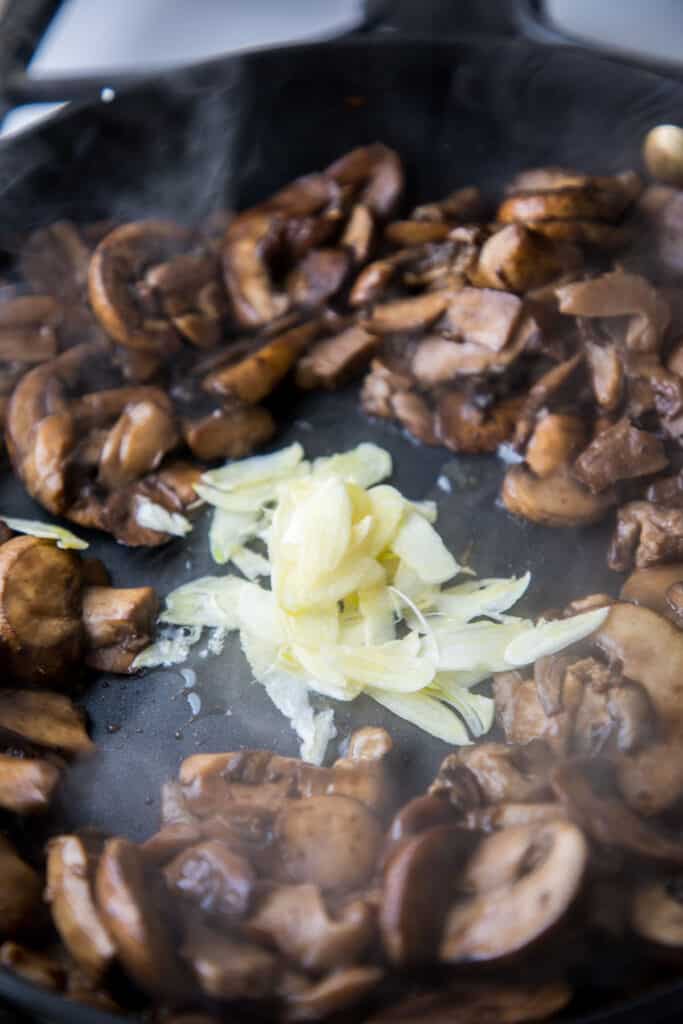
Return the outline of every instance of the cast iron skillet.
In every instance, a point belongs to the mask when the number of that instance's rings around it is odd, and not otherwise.
[[[0,146],[0,244],[9,265],[22,232],[64,216],[86,221],[108,215],[125,219],[162,214],[192,222],[219,205],[245,206],[302,173],[320,168],[353,146],[379,139],[399,150],[407,165],[410,201],[437,197],[458,186],[476,182],[493,191],[522,167],[553,162],[607,172],[638,164],[642,134],[655,123],[677,119],[683,102],[683,84],[568,49],[504,40],[475,38],[448,43],[363,38],[252,53],[173,73],[136,86],[111,102],[83,106]],[[91,823],[138,840],[156,828],[159,786],[188,754],[250,745],[295,754],[294,736],[258,686],[249,685],[249,673],[236,645],[229,642],[220,658],[193,657],[202,701],[201,715],[192,722],[178,670],[160,670],[132,680],[97,678],[86,694],[98,755],[70,772],[48,830]],[[285,427],[277,445],[299,438],[310,455],[329,453],[368,439],[392,449],[398,486],[410,496],[438,495],[441,504],[440,527],[451,547],[484,575],[533,570],[533,612],[595,589],[617,589],[620,580],[603,567],[607,528],[554,531],[516,522],[495,504],[503,467],[494,457],[452,458],[444,450],[416,447],[391,425],[369,422],[358,410],[354,389],[332,396],[308,396],[281,412]],[[206,520],[200,521],[189,541],[148,552],[127,550],[93,533],[90,550],[104,559],[118,585],[154,584],[162,595],[185,580],[213,571],[206,549]],[[683,985],[612,1010],[624,978],[637,972],[637,964],[596,963],[565,1020],[655,1021],[683,1006]],[[429,779],[447,748],[359,700],[336,713],[340,739],[356,723],[386,723],[403,751],[406,776],[417,789]],[[115,1017],[65,1002],[0,971],[0,994],[50,1020],[101,1024]],[[42,514],[7,471],[0,481],[0,506],[6,514],[33,516]],[[440,473],[449,478],[450,493],[433,487]]]

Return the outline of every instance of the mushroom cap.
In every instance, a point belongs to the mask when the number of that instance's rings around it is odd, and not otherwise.
[[[540,479],[524,466],[517,465],[510,468],[505,475],[502,491],[503,502],[508,511],[542,525],[557,527],[584,525],[599,521],[617,499],[612,489],[597,494],[592,494],[570,475],[564,467]]]
[[[683,901],[681,897],[680,880],[676,886],[672,880],[653,880],[640,885],[634,894],[631,909],[631,923],[634,930],[639,936],[649,942],[679,951],[683,956]]]
[[[474,891],[474,895],[463,902],[456,902],[447,915],[440,947],[440,958],[446,962],[487,961],[506,957],[526,947],[556,924],[572,904],[582,882],[588,857],[588,846],[582,832],[570,822],[552,821],[540,824],[507,828],[485,839],[470,862],[464,878]]]

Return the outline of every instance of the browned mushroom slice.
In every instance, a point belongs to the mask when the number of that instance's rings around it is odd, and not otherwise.
[[[624,172],[611,178],[605,177],[590,178],[579,184],[558,186],[557,179],[550,190],[529,186],[508,196],[498,209],[497,220],[504,222],[521,222],[553,220],[599,220],[616,221],[630,204],[636,200],[643,186],[639,178],[634,172]]]
[[[63,678],[65,674],[78,660],[82,644],[80,616],[81,606],[81,573],[78,558],[71,552],[61,550],[51,543],[27,536],[12,538],[0,547],[0,658],[15,677],[44,685]]]
[[[513,466],[505,474],[502,491],[502,500],[509,512],[543,525],[558,527],[579,526],[599,521],[616,501],[616,496],[612,490],[606,490],[598,494],[592,494],[585,488],[565,469],[561,469],[542,479],[535,476],[525,466]]]
[[[98,480],[106,489],[113,490],[126,485],[157,468],[165,455],[179,444],[180,436],[174,417],[153,401],[140,401],[128,405],[109,432],[101,453]]]
[[[608,552],[608,566],[616,571],[627,571],[633,567],[645,569],[662,563],[681,560],[683,556],[683,509],[673,508],[642,501],[633,501],[619,508],[616,528]]]
[[[171,996],[185,990],[185,973],[176,955],[173,939],[167,924],[162,920],[161,912],[145,874],[144,861],[139,849],[124,838],[107,840],[96,871],[95,888],[97,907],[102,920],[113,941],[122,964],[134,980],[144,989],[152,994]]]
[[[384,231],[384,238],[391,244],[400,248],[418,246],[446,240],[450,234],[451,227],[448,223],[435,221],[421,220],[397,220],[388,224]]]
[[[470,807],[482,802],[495,803],[502,801],[512,801],[523,802],[544,799],[548,794],[548,769],[552,761],[551,753],[544,743],[533,741],[519,747],[498,743],[484,743],[447,756],[430,788],[430,793],[446,797],[457,807],[464,807],[461,797],[463,788],[462,773],[464,769],[473,777],[476,799],[469,802]]]
[[[232,396],[250,404],[258,403],[273,391],[303,353],[315,339],[320,329],[320,321],[314,320],[295,327],[272,339],[252,354],[238,362],[210,373],[204,380],[203,387],[208,393],[224,396]]]
[[[50,905],[54,924],[69,952],[89,980],[97,982],[107,970],[115,955],[115,947],[96,907],[92,888],[95,868],[94,860],[84,841],[77,835],[64,835],[51,839],[47,848],[47,873],[45,899]]]
[[[286,999],[287,1008],[284,1019],[288,1021],[312,1021],[326,1018],[355,1006],[371,993],[383,978],[383,972],[380,968],[371,966],[354,966],[336,970],[320,980],[313,982],[309,986],[287,994]]]
[[[569,1003],[572,992],[563,981],[554,981],[527,986],[492,984],[488,982],[477,988],[464,986],[460,980],[451,989],[442,987],[436,992],[411,997],[374,1015],[367,1024],[423,1024],[428,1020],[432,1024],[484,1024],[487,1020],[499,1024],[525,1024],[532,1021],[541,1021],[552,1017]]]
[[[492,832],[516,826],[533,825],[567,819],[567,813],[561,802],[548,802],[538,803],[522,803],[508,802],[481,808],[474,809],[468,812],[464,820],[464,827],[485,832]]]
[[[623,367],[616,348],[613,344],[602,346],[591,342],[586,342],[585,349],[594,394],[597,401],[601,407],[608,411],[613,411],[618,407],[622,394],[624,379]]]
[[[318,341],[297,365],[297,385],[305,389],[321,387],[330,390],[334,390],[346,383],[357,375],[367,366],[378,347],[379,339],[360,326],[354,325],[336,336]]]
[[[429,962],[434,959],[445,917],[453,891],[448,891],[455,877],[460,876],[462,865],[471,852],[474,843],[473,834],[452,826],[442,825],[427,830],[407,840],[390,856],[384,872],[379,920],[384,949],[392,963],[411,965]],[[439,897],[435,899],[434,881],[437,877],[442,879],[443,887]]]
[[[414,383],[413,379],[407,369],[395,370],[384,361],[376,358],[372,360],[370,371],[364,379],[361,391],[361,401],[362,407],[367,414],[389,418],[393,416],[392,398],[397,393],[411,390]]]
[[[65,752],[69,754],[86,754],[94,750],[94,744],[86,732],[83,713],[65,696],[45,690],[35,691],[0,688],[0,731],[8,734],[20,742]]]
[[[310,250],[288,277],[287,290],[293,304],[304,309],[310,309],[320,305],[337,292],[344,283],[350,267],[350,255],[342,248],[321,248]]]
[[[439,335],[429,335],[418,344],[412,359],[412,371],[421,384],[428,387],[461,377],[500,373],[513,363],[518,357],[540,334],[539,326],[532,317],[523,316],[513,338],[502,351],[497,352],[480,344],[447,339]]]
[[[139,403],[154,404],[170,415],[173,411],[173,404],[166,393],[161,388],[143,385],[107,389],[96,391],[76,397],[71,402],[69,408],[78,429],[86,431],[114,423],[128,407]]]
[[[526,222],[526,227],[535,233],[555,241],[583,245],[603,250],[612,251],[621,249],[631,241],[632,235],[628,227],[624,227],[593,220],[535,220]]]
[[[146,840],[141,846],[141,850],[147,863],[159,867],[165,866],[184,850],[201,842],[203,835],[198,822],[193,824],[189,823],[178,822],[161,826],[160,830]]]
[[[429,221],[441,221],[441,220],[470,222],[478,219],[483,209],[482,195],[480,189],[474,186],[467,186],[456,190],[440,201],[419,205],[412,212],[411,216],[413,220]]]
[[[531,471],[541,478],[546,477],[569,463],[584,445],[586,438],[585,422],[578,415],[550,413],[538,419],[533,433],[528,443],[525,455],[526,461]]]
[[[364,264],[369,257],[374,237],[375,226],[372,214],[366,205],[358,203],[353,208],[339,243],[350,251],[355,264]]]
[[[381,841],[381,830],[377,819],[362,803],[343,795],[323,795],[289,803],[281,810],[275,822],[275,834],[279,857],[279,873],[283,881],[316,883],[324,890],[340,890],[357,888],[367,882],[374,868]]]
[[[640,883],[633,896],[630,911],[630,922],[633,929],[640,938],[664,951],[680,954],[683,947],[683,903],[680,877],[673,877],[665,880],[656,880]]]
[[[505,189],[506,194],[515,194],[519,192],[554,191],[570,187],[584,187],[590,183],[590,176],[583,172],[568,168],[551,165],[552,166],[526,169],[518,173],[506,184]]]
[[[256,878],[253,870],[247,860],[229,849],[225,844],[217,840],[209,840],[193,846],[179,853],[165,868],[164,874],[168,887],[209,917],[230,922],[242,917],[248,912],[253,895]]]
[[[384,218],[390,215],[401,197],[404,184],[404,176],[401,161],[395,151],[379,143],[363,146],[349,152],[330,165],[325,172],[326,176],[336,181],[339,185],[362,189],[359,198],[376,216]]]
[[[21,859],[7,839],[0,836],[0,932],[3,936],[14,935],[29,927],[39,913],[42,901],[42,882],[36,871]]]
[[[151,587],[117,589],[107,586],[91,586],[85,588],[83,595],[83,624],[85,636],[85,662],[92,668],[110,672],[125,673],[129,671],[136,654],[151,642],[158,606],[156,594]]]
[[[351,288],[349,295],[349,302],[352,307],[357,307],[367,305],[378,300],[392,279],[397,269],[394,261],[390,259],[380,259],[369,264],[360,271]]]
[[[433,292],[406,299],[398,299],[375,307],[370,318],[364,323],[364,327],[373,334],[386,334],[422,330],[427,328],[437,320],[445,311],[448,305],[448,293]]]
[[[59,304],[51,296],[21,296],[0,304],[0,361],[7,362],[40,363],[57,355],[58,344],[55,329],[59,323],[61,312]]]
[[[492,452],[511,437],[524,402],[523,398],[513,397],[501,400],[490,409],[483,410],[465,394],[454,390],[444,392],[439,399],[437,407],[436,432],[437,436],[446,447],[456,452],[473,453]]]
[[[623,584],[620,594],[622,600],[643,606],[672,619],[671,610],[667,601],[667,595],[670,588],[674,585],[683,581],[683,562],[635,570]]]
[[[520,826],[503,830],[485,839],[468,865],[464,878],[474,891],[472,898],[456,904],[448,911],[440,948],[440,958],[448,962],[487,961],[507,956],[527,946],[546,933],[561,920],[573,902],[581,884],[588,858],[588,846],[580,830],[568,822],[556,821],[538,825]]]
[[[525,404],[515,432],[515,445],[521,447],[527,442],[535,426],[537,415],[542,408],[561,395],[564,389],[575,383],[575,375],[582,365],[583,353],[579,352],[557,364],[543,374],[532,386],[528,392]]]
[[[326,906],[319,888],[311,884],[275,886],[264,894],[245,926],[247,934],[253,940],[268,944],[305,970],[319,972],[350,964],[362,956],[375,934],[375,916],[367,901],[355,898],[333,915]]]
[[[468,342],[481,345],[499,353],[506,345],[510,339],[522,312],[522,303],[518,296],[494,289],[465,287],[450,300],[442,328],[443,334]]]
[[[617,269],[592,279],[563,285],[557,289],[560,312],[571,315],[604,318],[631,317],[626,333],[626,343],[628,348],[638,351],[655,351],[669,323],[671,314],[669,304],[661,294],[643,277]]]
[[[199,418],[184,418],[181,423],[184,440],[195,456],[206,461],[218,458],[241,458],[268,441],[274,435],[276,427],[271,412],[260,405],[249,405],[236,401],[227,401],[223,408],[215,409]]]
[[[231,299],[236,318],[241,325],[247,327],[257,327],[285,313],[289,305],[287,296],[274,291],[267,260],[282,243],[284,220],[281,214],[255,209],[236,217],[229,226],[225,236],[223,252],[223,271],[226,288]]]
[[[164,317],[150,316],[136,297],[132,284],[142,277],[146,266],[164,261],[188,243],[188,230],[172,222],[150,220],[131,223],[113,229],[97,246],[90,261],[88,283],[90,303],[104,330],[119,344],[135,349],[161,351],[172,349],[177,341],[175,331]]]
[[[666,468],[669,463],[662,441],[651,433],[636,429],[625,416],[611,427],[601,431],[576,460],[573,470],[575,476],[595,494],[604,491],[618,481],[650,475]]]
[[[264,999],[273,993],[280,969],[277,958],[270,952],[239,937],[231,938],[194,921],[187,932],[180,953],[183,958],[190,966],[204,995],[217,1000],[252,999]]]
[[[437,431],[435,415],[425,398],[414,390],[407,392],[398,392],[391,398],[391,409],[396,419],[407,431],[424,444],[433,445],[438,445],[440,441]]]
[[[520,224],[510,224],[492,235],[484,244],[480,252],[478,262],[471,276],[473,283],[479,286],[522,293],[547,283],[566,271],[581,264],[580,252],[573,246],[554,241],[533,233]]]
[[[388,829],[382,859],[386,863],[390,854],[405,840],[438,826],[455,824],[459,804],[457,800],[451,802],[449,798],[451,790],[446,785],[437,788],[433,783],[428,793],[411,799],[399,809],[392,819]],[[471,780],[472,806],[480,803],[480,795],[477,790],[475,781]],[[458,770],[452,773],[453,789],[457,784],[457,774],[466,772],[458,765]]]
[[[497,715],[504,729],[508,744],[520,744],[529,749],[533,741],[542,740],[556,755],[565,756],[570,747],[574,733],[576,715],[584,690],[583,679],[566,676],[563,682],[561,710],[551,715],[547,715],[537,685],[533,679],[522,679],[516,671],[498,674],[494,680],[494,687]],[[528,784],[547,786],[547,765],[540,778],[528,779]],[[526,758],[518,755],[512,759],[521,770],[523,782],[525,772],[530,770],[525,765]],[[514,798],[514,791],[509,796]]]
[[[630,810],[617,795],[601,795],[592,784],[588,776],[592,772],[602,787],[613,771],[613,766],[607,760],[599,758],[571,759],[558,766],[553,776],[553,786],[559,798],[566,806],[569,814],[590,837],[603,845],[619,847],[627,851],[650,860],[674,864],[683,864],[683,846],[678,839],[668,837]]]
[[[28,814],[47,810],[51,797],[60,777],[60,773],[56,765],[46,760],[29,758],[21,758],[0,754],[0,808],[20,814]]]

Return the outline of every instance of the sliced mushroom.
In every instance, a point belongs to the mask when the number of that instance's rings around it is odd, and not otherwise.
[[[313,320],[291,329],[269,341],[253,354],[238,362],[208,374],[203,383],[204,389],[212,394],[235,397],[249,404],[258,403],[274,389],[316,337],[320,329],[320,321]]]
[[[397,332],[408,332],[426,329],[445,313],[448,303],[448,293],[432,292],[419,295],[413,298],[399,299],[375,306],[371,316],[363,325],[371,334],[391,334]]]
[[[322,1019],[355,1006],[365,998],[379,984],[384,974],[380,968],[371,966],[354,966],[334,971],[324,978],[301,990],[287,994],[287,1008],[285,1016],[286,1021],[309,1021]]]
[[[84,714],[65,696],[45,690],[15,690],[2,687],[0,691],[0,731],[8,734],[17,741],[61,751],[71,754],[84,754],[92,752],[95,748],[85,729]]]
[[[66,835],[53,838],[49,843],[47,851],[47,873],[45,899],[50,905],[54,924],[70,954],[89,979],[96,983],[105,974],[115,955],[116,950],[109,933],[96,906],[92,887],[95,868],[94,859],[83,840],[78,835]]]
[[[375,229],[374,219],[368,207],[362,203],[358,203],[353,207],[343,234],[339,243],[350,251],[355,264],[360,265],[365,264],[369,256],[373,241]]]
[[[177,336],[166,318],[149,315],[136,298],[132,284],[143,276],[146,267],[163,261],[187,244],[188,231],[173,222],[148,220],[123,225],[108,233],[95,249],[89,265],[88,284],[90,303],[104,330],[118,343],[130,348],[148,351],[170,351],[177,343]]]
[[[375,916],[367,901],[362,899],[353,899],[333,915],[327,907],[319,888],[312,884],[275,886],[264,894],[245,926],[247,934],[251,939],[271,946],[306,971],[320,972],[352,964],[362,956],[375,934]]]
[[[626,571],[634,566],[643,570],[662,563],[680,560],[683,556],[683,509],[674,508],[643,501],[631,501],[619,508],[616,527],[608,551],[608,566],[616,571]]]
[[[225,935],[194,922],[189,929],[180,951],[183,958],[190,966],[204,994],[213,999],[223,1000],[246,999],[263,999],[274,992],[280,968],[276,957],[266,950],[241,938]]]
[[[377,216],[381,218],[388,217],[394,209],[400,198],[404,187],[404,174],[400,159],[394,150],[379,143],[357,148],[338,159],[326,169],[325,176],[343,186],[362,189],[357,199],[362,202]]]
[[[667,602],[667,592],[671,586],[683,581],[683,563],[674,563],[648,568],[635,570],[627,579],[623,585],[620,594],[622,600],[646,607],[666,617],[671,617],[671,610]]]
[[[494,960],[516,953],[549,931],[565,914],[573,902],[581,885],[588,858],[587,843],[580,830],[568,822],[557,821],[536,825],[520,826],[503,830],[484,839],[465,872],[465,880],[475,895],[462,902],[456,902],[448,912],[440,948],[440,959],[450,963]]]
[[[429,243],[445,241],[448,237],[452,227],[447,223],[441,221],[417,220],[396,220],[386,226],[384,232],[384,239],[394,246],[401,248],[425,245]]]
[[[469,811],[464,820],[464,827],[485,832],[491,832],[518,826],[534,825],[566,819],[567,813],[560,801],[548,802],[538,803],[524,803],[508,802],[476,809]]]
[[[683,903],[680,879],[673,878],[665,880],[654,880],[640,884],[633,895],[630,912],[630,921],[634,931],[642,939],[663,950],[680,954],[683,950]]]
[[[493,234],[483,245],[476,268],[472,276],[473,282],[479,286],[522,293],[547,283],[567,270],[580,264],[582,258],[575,247],[554,241],[533,233],[520,224],[511,224]]]
[[[60,777],[60,771],[56,765],[47,760],[31,758],[20,758],[0,753],[0,808],[19,814],[28,814],[47,810],[53,793]]]
[[[530,801],[542,799],[548,795],[548,769],[553,760],[550,751],[544,743],[536,741],[519,746],[511,746],[501,743],[483,743],[455,754],[447,755],[430,789],[430,793],[447,796],[452,803],[467,810],[480,803],[495,803],[503,801]],[[461,775],[463,768],[474,778],[476,799],[469,801],[469,806],[464,807],[461,798],[462,786]],[[498,688],[496,694],[498,704]]]
[[[19,856],[6,838],[0,836],[0,933],[4,936],[12,936],[25,930],[35,923],[40,911],[42,899],[42,884],[38,873],[23,860]]]
[[[194,823],[177,822],[164,825],[141,845],[141,850],[148,863],[157,866],[164,866],[189,847],[196,845],[202,840],[203,834],[198,821]]]
[[[464,342],[482,345],[496,352],[500,352],[510,340],[521,315],[523,306],[518,296],[494,289],[465,287],[450,299],[442,328],[443,333],[448,337],[458,338]]]
[[[82,610],[85,635],[85,660],[90,667],[112,672],[128,672],[137,653],[150,643],[154,633],[154,626],[158,609],[158,600],[152,587],[118,589],[107,586],[91,586],[84,589]]]
[[[678,840],[668,837],[649,824],[627,807],[625,803],[613,794],[600,795],[587,776],[591,773],[603,786],[612,773],[612,766],[606,759],[596,758],[570,760],[558,766],[553,775],[553,786],[559,798],[565,806],[569,815],[592,839],[604,845],[617,847],[649,860],[673,864],[683,864],[683,844]]]
[[[245,858],[231,851],[228,846],[217,840],[209,840],[193,846],[179,853],[163,871],[168,887],[209,917],[221,920],[233,921],[247,914],[253,894],[256,879],[253,870]]]
[[[655,351],[670,321],[670,308],[663,296],[655,290],[645,278],[618,269],[592,279],[563,285],[557,289],[560,312],[577,316],[608,318],[617,317],[631,317],[625,338],[627,347],[636,351]]]
[[[624,382],[624,370],[615,345],[606,345],[602,346],[591,342],[586,342],[585,349],[594,394],[598,404],[608,412],[614,411],[618,406],[621,399]]]
[[[562,361],[543,374],[532,386],[528,392],[523,410],[515,434],[515,444],[520,447],[526,443],[531,434],[536,422],[537,415],[543,407],[548,405],[551,400],[558,398],[567,386],[574,383],[575,375],[582,364],[583,354],[580,352]]]
[[[497,352],[480,344],[447,339],[439,335],[429,335],[418,344],[412,359],[412,370],[419,383],[428,387],[449,381],[455,378],[477,376],[485,373],[498,374],[509,368],[540,332],[535,319],[523,315],[513,338],[502,351]]]
[[[528,443],[525,455],[528,466],[537,477],[544,478],[568,465],[583,447],[586,440],[586,431],[584,421],[576,415],[557,413],[550,413],[537,420],[536,425]]]
[[[379,259],[369,264],[360,271],[350,290],[349,297],[349,304],[353,307],[361,307],[377,301],[381,296],[394,276],[396,269],[396,263],[390,259]]]
[[[81,606],[81,572],[77,557],[71,552],[61,550],[52,543],[29,536],[14,537],[0,547],[0,656],[7,670],[18,678],[44,685],[64,678],[66,672],[77,663],[82,647]]]
[[[149,993],[164,996],[172,996],[183,992],[186,988],[185,974],[177,958],[173,938],[166,923],[162,920],[160,910],[146,877],[142,854],[133,844],[122,838],[114,838],[105,844],[96,872],[95,887],[97,908],[105,928],[110,934],[121,962],[134,980]]]
[[[287,312],[289,304],[286,296],[275,291],[271,280],[268,262],[272,253],[282,245],[284,223],[281,215],[256,209],[247,212],[234,219],[227,229],[223,252],[223,269],[225,285],[232,302],[234,312],[239,323],[246,327],[258,327]]]
[[[524,402],[523,398],[511,397],[500,401],[488,409],[482,410],[468,395],[456,390],[442,392],[438,401],[436,417],[436,434],[443,444],[452,451],[475,454],[495,451],[501,444],[510,439],[513,433]]]
[[[379,920],[384,949],[391,962],[398,965],[412,965],[429,962],[434,959],[449,902],[453,895],[452,887],[473,847],[473,834],[449,825],[440,825],[419,833],[401,844],[390,857],[384,871]],[[434,881],[441,878],[443,889],[435,899]]]
[[[560,469],[541,480],[524,467],[518,465],[510,468],[505,475],[502,491],[502,500],[509,512],[543,525],[558,527],[579,526],[599,521],[616,501],[616,494],[611,490],[606,490],[598,494],[592,494],[585,488],[565,469]]]
[[[365,368],[376,351],[379,343],[377,336],[371,334],[358,325],[354,325],[335,336],[318,341],[305,356],[299,360],[297,367],[297,385],[306,389],[320,387],[331,390],[336,389],[355,377]]]
[[[360,802],[343,795],[324,795],[291,802],[281,810],[275,822],[275,833],[279,857],[279,870],[282,880],[298,883],[308,882],[319,885],[323,890],[349,890],[362,886],[372,874],[381,842],[381,829],[375,816]]]
[[[313,309],[320,305],[340,290],[349,272],[352,259],[344,248],[317,248],[310,250],[290,274],[287,280],[287,289],[293,305],[305,309]]]
[[[259,405],[247,405],[237,401],[227,401],[222,408],[217,408],[208,413],[197,418],[185,418],[182,422],[182,431],[185,442],[196,457],[207,462],[217,458],[241,458],[268,441],[274,434],[276,427],[271,412]]]
[[[590,219],[616,221],[630,204],[636,200],[642,189],[642,184],[635,172],[624,172],[611,178],[605,177],[590,178],[581,182],[559,186],[555,184],[549,189],[530,185],[526,182],[523,191],[517,191],[504,200],[498,210],[497,219],[505,223],[516,222],[526,223],[541,220],[575,220]]]
[[[174,417],[154,402],[140,401],[127,406],[108,434],[100,455],[98,480],[107,489],[114,490],[132,482],[157,468],[164,456],[179,444],[180,436]]]
[[[575,476],[595,494],[604,491],[620,480],[632,479],[653,474],[666,468],[669,463],[662,441],[653,434],[636,428],[625,416],[612,426],[600,432],[576,460],[573,470]]]

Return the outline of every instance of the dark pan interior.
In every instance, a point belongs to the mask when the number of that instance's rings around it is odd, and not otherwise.
[[[396,148],[406,161],[411,199],[435,198],[460,185],[478,183],[492,191],[521,167],[541,163],[567,163],[602,172],[638,165],[641,136],[653,124],[676,119],[683,100],[683,85],[575,52],[493,40],[437,44],[386,39],[352,41],[262,52],[172,74],[104,103],[71,112],[0,147],[0,252],[9,267],[22,232],[65,215],[85,222],[105,215],[126,218],[164,214],[192,222],[219,205],[244,206],[300,174],[317,169],[354,145],[380,140]],[[178,669],[160,670],[129,680],[99,678],[84,697],[100,752],[87,763],[72,768],[48,828],[92,824],[139,839],[156,828],[159,786],[188,754],[251,745],[295,754],[294,735],[258,686],[253,686],[237,644],[229,641],[221,657],[201,658],[202,641],[187,665],[197,670],[203,710],[192,720]],[[389,447],[395,458],[395,482],[408,496],[440,498],[440,528],[456,555],[469,551],[469,562],[482,576],[533,570],[531,611],[536,612],[592,590],[617,588],[620,580],[604,568],[607,528],[551,531],[516,522],[495,504],[503,467],[495,458],[454,458],[441,450],[416,447],[392,426],[369,422],[358,410],[354,389],[334,396],[297,398],[277,445],[299,438],[310,455],[329,453],[369,439]],[[154,584],[162,595],[189,578],[212,572],[203,519],[188,541],[150,552],[128,550],[98,536],[90,536],[92,553],[103,557],[119,585]],[[404,753],[406,774],[416,789],[428,780],[446,749],[360,700],[336,712],[340,740],[356,722],[387,723]],[[113,1019],[93,1010],[71,1006],[0,973],[0,992],[55,1020],[96,1022]],[[9,515],[41,515],[8,472],[0,480],[0,508]],[[614,981],[615,966],[596,964],[595,984],[579,1008],[587,1012],[600,1002],[603,982]],[[662,1001],[632,1007],[625,1020],[657,1019],[672,1004]],[[451,480],[451,494],[434,488],[441,471]]]

